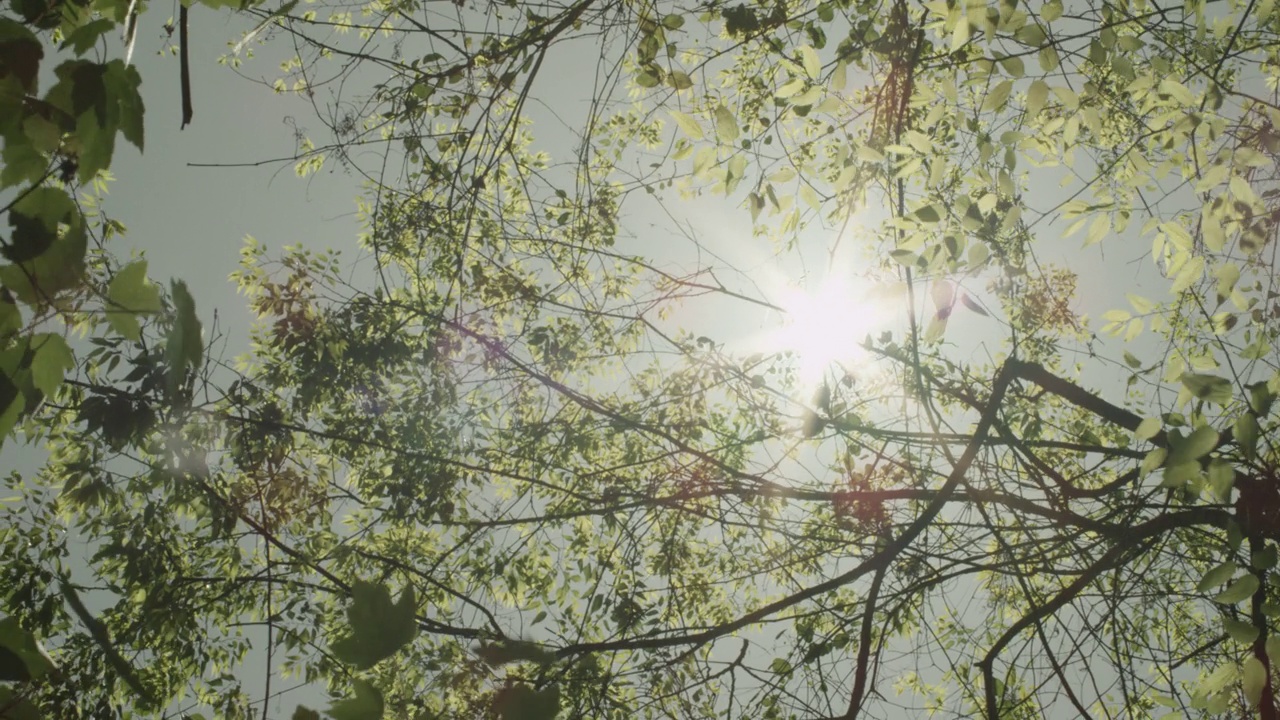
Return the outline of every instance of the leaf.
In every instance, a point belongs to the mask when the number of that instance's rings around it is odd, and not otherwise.
[[[107,294],[108,306],[105,313],[106,319],[113,329],[129,340],[136,341],[140,339],[141,331],[136,315],[159,312],[162,308],[159,288],[148,281],[146,276],[147,264],[146,260],[138,260],[121,269],[110,282]]]
[[[1250,409],[1259,417],[1265,417],[1269,414],[1274,398],[1269,386],[1264,381],[1250,386],[1249,391],[1250,395],[1249,400]]]
[[[736,119],[732,112],[721,104],[716,106],[714,113],[717,133],[719,138],[726,143],[733,143],[739,136],[739,130]]]
[[[944,320],[949,317],[956,300],[956,288],[951,282],[944,280],[934,281],[931,285],[931,296],[935,306],[935,316]]]
[[[1244,456],[1250,460],[1255,459],[1257,454],[1257,444],[1260,432],[1259,425],[1251,413],[1244,413],[1236,419],[1233,430],[1234,440]]]
[[[1001,59],[1000,63],[1004,70],[1011,76],[1015,78],[1021,78],[1025,73],[1025,66],[1023,60],[1017,56],[1008,56]]]
[[[1280,664],[1280,636],[1269,636],[1265,643],[1265,650],[1273,666]]]
[[[989,316],[989,313],[970,296],[966,293],[961,295],[961,301],[964,306],[970,310],[982,316]]]
[[[794,78],[779,88],[774,97],[781,99],[786,99],[795,96],[806,88],[807,84],[805,80],[801,78]]]
[[[1134,431],[1135,438],[1139,440],[1147,440],[1153,437],[1159,432],[1162,427],[1162,422],[1159,418],[1153,417],[1142,420]]]
[[[1110,216],[1105,214],[1097,217],[1090,226],[1085,242],[1085,246],[1091,246],[1103,240],[1110,231],[1112,226]]]
[[[963,15],[958,21],[952,32],[950,51],[953,53],[958,51],[963,48],[968,41],[970,36],[970,24],[967,15]]]
[[[1041,70],[1047,73],[1052,72],[1057,69],[1060,63],[1060,58],[1056,48],[1053,44],[1047,44],[1042,47],[1038,53],[1037,59]]]
[[[1251,656],[1244,661],[1242,672],[1242,687],[1247,701],[1250,707],[1257,707],[1267,680],[1267,673],[1264,665],[1257,657]]]
[[[384,712],[384,704],[383,697],[379,690],[367,681],[357,678],[352,681],[355,692],[355,697],[342,700],[335,703],[326,711],[335,720],[380,720]]]
[[[1197,398],[1222,406],[1230,402],[1232,395],[1231,383],[1227,379],[1207,374],[1185,373],[1180,379],[1183,385]]]
[[[1197,590],[1201,592],[1206,592],[1222,585],[1229,581],[1238,569],[1238,567],[1233,561],[1226,561],[1210,569],[1203,577],[1197,585]]]
[[[66,35],[60,47],[62,49],[71,48],[76,56],[82,56],[96,45],[101,36],[112,30],[116,27],[116,23],[107,18],[100,18],[81,25]]]
[[[679,30],[685,25],[685,19],[682,15],[676,14],[669,14],[663,18],[662,23],[665,28],[669,30]]]
[[[797,50],[801,58],[801,64],[807,76],[812,80],[818,80],[821,70],[821,63],[818,55],[815,49],[808,45],[801,45]]]
[[[1206,475],[1209,487],[1217,498],[1224,503],[1229,501],[1234,484],[1235,476],[1235,470],[1232,464],[1220,458],[1214,458],[1209,462]]]
[[[554,661],[555,654],[542,648],[538,644],[527,641],[515,640],[508,640],[501,642],[481,644],[475,651],[486,664],[495,667],[514,662],[533,662],[544,666]]]
[[[1260,584],[1258,578],[1251,574],[1246,574],[1231,583],[1228,587],[1213,598],[1214,601],[1223,604],[1232,605],[1240,602],[1252,596],[1257,590]]]
[[[920,221],[931,224],[941,221],[941,216],[937,208],[933,205],[925,205],[915,211],[915,215]]]
[[[194,301],[184,281],[176,280],[171,283],[171,289],[176,315],[167,339],[166,356],[168,367],[168,383],[171,396],[176,396],[179,388],[185,380],[185,375],[188,368],[194,369],[199,367],[203,352],[201,324],[195,312]]]
[[[494,696],[493,709],[500,720],[553,720],[560,711],[560,692],[558,687],[553,685],[539,691],[526,684],[518,683],[501,688]]]
[[[299,704],[295,709],[291,717],[291,720],[320,720],[320,714],[316,711]]]
[[[41,720],[42,716],[37,707],[25,697],[21,696],[16,689],[6,686],[0,686],[0,708],[4,709],[0,717],[4,720]]]
[[[22,263],[38,258],[50,250],[58,238],[59,226],[72,221],[79,215],[74,202],[66,192],[57,187],[43,186],[31,190],[16,203],[9,214],[8,221],[13,230],[7,243],[0,245],[0,251],[6,259],[16,263]]]
[[[43,50],[40,40],[29,30],[21,24],[8,17],[0,18],[0,76],[12,75],[18,83],[21,90],[33,95],[37,92],[40,62],[43,57]]]
[[[1012,80],[1003,80],[994,87],[991,90],[984,101],[981,109],[984,111],[994,111],[1002,109],[1006,104],[1010,96],[1013,86]]]
[[[79,286],[83,281],[84,259],[87,248],[87,237],[84,231],[82,220],[78,213],[66,217],[57,237],[46,250],[34,259],[0,268],[0,282],[22,301],[33,306],[43,306],[55,300],[62,291]]]
[[[41,677],[56,667],[53,661],[46,653],[34,636],[20,627],[17,618],[10,617],[0,620],[0,681],[23,682]]]
[[[369,669],[413,640],[417,635],[416,606],[413,585],[407,585],[396,602],[392,602],[390,590],[383,584],[357,580],[351,587],[352,601],[347,612],[351,634],[331,644],[331,649],[335,657],[362,670]]]
[[[65,371],[75,367],[74,355],[63,337],[55,333],[42,333],[31,338],[31,347],[34,353],[31,363],[32,384],[47,397],[53,397],[62,384]]]
[[[687,136],[694,140],[701,140],[704,136],[701,128],[696,119],[682,112],[670,110],[669,113],[680,128]]]
[[[1187,438],[1181,438],[1175,431],[1168,434],[1170,449],[1169,465],[1176,465],[1196,461],[1205,456],[1215,448],[1220,435],[1212,428],[1208,426],[1197,427]]]
[[[1223,621],[1224,628],[1229,636],[1237,642],[1244,643],[1252,643],[1259,636],[1259,629],[1248,621],[1224,616]]]

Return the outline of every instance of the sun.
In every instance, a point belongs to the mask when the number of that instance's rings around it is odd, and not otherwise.
[[[883,300],[877,297],[871,284],[859,278],[829,275],[811,289],[795,284],[782,284],[772,293],[773,303],[782,310],[781,324],[764,335],[762,349],[772,352],[790,351],[796,358],[797,380],[802,388],[814,388],[821,384],[829,371],[843,375],[856,375],[869,360],[868,354],[863,347],[866,337],[886,325],[888,308]]]

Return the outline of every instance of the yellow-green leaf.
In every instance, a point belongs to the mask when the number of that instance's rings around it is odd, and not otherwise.
[[[721,104],[716,106],[714,113],[717,133],[720,139],[727,143],[733,143],[739,136],[739,130],[737,121],[734,115],[728,108]]]
[[[670,109],[669,113],[680,128],[687,136],[694,140],[699,140],[703,138],[703,132],[699,124],[696,119],[685,113]]]
[[[812,80],[817,80],[821,71],[821,63],[818,55],[816,51],[812,46],[804,45],[797,48],[799,54],[801,59],[801,64],[807,76]]]
[[[1257,706],[1266,683],[1267,677],[1265,666],[1257,657],[1251,656],[1245,660],[1242,671],[1242,687],[1247,701],[1251,707]]]
[[[963,48],[969,39],[971,30],[969,21],[967,16],[961,16],[952,32],[951,43],[951,52],[955,52]]]
[[[1004,80],[993,87],[982,105],[982,111],[989,111],[1002,109],[1007,102],[1013,86],[1012,80]]]
[[[1232,605],[1240,602],[1252,596],[1257,590],[1260,584],[1258,578],[1252,574],[1246,574],[1231,583],[1228,587],[1213,598],[1214,601],[1223,604]]]

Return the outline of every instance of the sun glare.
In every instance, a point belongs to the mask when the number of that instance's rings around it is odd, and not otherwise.
[[[784,312],[780,326],[766,335],[764,349],[771,352],[792,351],[797,361],[797,379],[803,388],[815,387],[820,384],[828,371],[856,375],[868,357],[862,345],[867,335],[882,328],[887,321],[885,303],[872,295],[869,285],[849,278],[829,277],[814,288],[810,289],[785,284],[774,294],[775,302]]]

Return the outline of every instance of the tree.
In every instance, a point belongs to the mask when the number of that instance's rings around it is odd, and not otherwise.
[[[7,615],[0,638],[11,717],[196,713],[274,717],[284,672],[306,684],[294,718],[317,717],[307,692],[326,688],[335,720],[450,717],[878,717],[927,710],[981,717],[1276,714],[1278,522],[1275,274],[1278,24],[1274,3],[870,3],[578,3],[465,5],[451,17],[413,2],[374,2],[354,11],[246,8],[264,23],[249,41],[297,46],[275,89],[315,98],[330,137],[302,139],[299,175],[333,162],[367,177],[363,267],[299,247],[274,258],[250,243],[237,281],[261,317],[251,354],[228,364],[206,361],[195,310],[175,285],[173,314],[114,328],[31,408],[19,432],[51,447],[40,475],[11,478],[1,538]],[[812,383],[799,347],[746,351],[680,326],[679,308],[711,298],[741,313],[786,309],[723,260],[675,270],[649,223],[737,207],[783,259],[834,236],[898,288],[894,322],[860,342],[859,368],[832,364]],[[1080,247],[1137,262],[1147,287],[1096,319],[1079,312],[1078,286],[1101,295]],[[593,62],[593,85],[555,96],[545,73]]]

